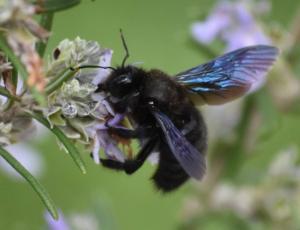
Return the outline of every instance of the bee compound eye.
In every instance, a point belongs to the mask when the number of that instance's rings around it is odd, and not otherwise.
[[[120,75],[117,79],[116,77],[115,83],[118,85],[128,85],[132,83],[132,80],[130,76],[125,74],[124,75]]]

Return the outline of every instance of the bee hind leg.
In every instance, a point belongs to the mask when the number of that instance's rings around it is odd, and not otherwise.
[[[103,166],[111,169],[120,170],[124,170],[124,163],[116,160],[108,159],[104,159],[100,158],[100,161]]]

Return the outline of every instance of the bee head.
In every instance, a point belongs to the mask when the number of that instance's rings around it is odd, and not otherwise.
[[[120,99],[135,92],[139,88],[140,78],[139,74],[140,70],[135,67],[131,66],[128,66],[124,67],[120,67],[115,69],[106,80],[103,84],[98,85],[98,90],[96,91],[103,91],[108,93],[115,98],[119,98]]]

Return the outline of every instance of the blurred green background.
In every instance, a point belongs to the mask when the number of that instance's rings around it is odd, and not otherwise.
[[[134,0],[120,1],[115,0],[91,1],[85,0],[78,6],[66,11],[60,12],[55,15],[52,37],[49,44],[48,51],[52,49],[64,38],[74,39],[77,35],[88,40],[97,40],[102,46],[114,49],[113,66],[121,62],[124,53],[119,34],[119,28],[123,29],[130,53],[130,63],[141,62],[144,68],[159,68],[171,74],[176,73],[205,61],[199,49],[192,45],[189,30],[191,23],[203,16],[215,2],[208,0],[191,0],[183,1],[161,0],[143,1]],[[45,186],[59,208],[67,215],[71,212],[86,212],[96,208],[100,223],[103,223],[103,229],[165,229],[176,229],[181,220],[180,211],[184,197],[191,187],[190,182],[172,194],[163,195],[156,191],[149,180],[155,168],[148,163],[131,177],[102,168],[94,164],[87,153],[84,157],[88,170],[88,175],[82,175],[65,153],[59,150],[53,137],[49,136],[46,140],[32,141],[33,145],[37,146],[45,160],[45,172],[40,180]],[[44,207],[27,183],[16,183],[0,171],[0,229],[41,229],[45,228]],[[292,115],[282,115],[282,123],[281,130],[256,150],[261,154],[268,152],[274,152],[281,148],[281,143],[289,141],[299,146],[300,124],[298,118]],[[291,20],[300,2],[293,0],[278,0],[273,1],[271,17],[284,26]],[[97,210],[99,205],[102,210]]]

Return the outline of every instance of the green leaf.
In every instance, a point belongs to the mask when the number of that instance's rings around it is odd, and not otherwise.
[[[58,11],[65,10],[74,6],[78,5],[81,1],[82,0],[47,0],[43,1],[37,1],[39,5],[41,6],[43,10],[44,10],[47,12],[53,12]],[[41,4],[38,2],[42,2],[42,4]]]
[[[9,99],[4,103],[6,104],[2,105],[2,109],[0,111],[3,112],[7,111],[8,110],[13,106],[14,102],[14,100],[13,99]]]
[[[61,126],[65,126],[66,124],[66,120],[62,118],[62,114],[61,109],[60,107],[56,107],[58,108],[54,108],[56,109],[51,111],[53,112],[47,114],[46,118],[49,123],[52,128],[53,126],[54,125]]]
[[[75,70],[67,69],[66,68],[66,72],[65,70],[62,75],[56,78],[47,84],[45,91],[47,95],[51,94],[54,91],[59,88],[62,84],[70,79],[75,76],[76,72]]]
[[[15,87],[16,89],[18,85],[18,72],[16,68],[13,68],[12,71],[12,81]]]
[[[75,163],[79,168],[83,174],[86,174],[86,168],[84,163],[81,157],[79,152],[72,142],[68,139],[64,133],[56,126],[51,127],[49,123],[41,114],[37,113],[29,112],[29,111],[26,113],[38,121],[50,130],[61,142],[67,150],[69,154],[72,158]]]
[[[15,69],[19,72],[25,82],[27,82],[28,76],[28,74],[24,66],[21,62],[20,60],[14,53],[7,43],[5,37],[3,33],[0,33],[0,50],[2,50],[8,58],[9,60],[12,64],[14,68]],[[42,105],[45,105],[46,103],[45,97],[40,93],[38,91],[35,87],[31,87],[30,89],[34,98],[38,102]]]
[[[0,95],[1,95],[13,100],[18,100],[19,102],[19,99],[11,94],[10,93],[5,87],[0,86]]]
[[[0,155],[18,172],[32,187],[41,199],[44,204],[54,219],[58,219],[58,213],[54,204],[54,203],[50,197],[45,189],[35,177],[23,166],[8,152],[0,146]]]
[[[13,95],[11,95],[9,91],[5,88],[1,86],[0,87],[0,95],[7,97],[8,99],[4,105],[3,104],[2,109],[0,109],[1,112],[8,110],[13,105],[15,101],[19,101],[21,100]]]
[[[41,18],[40,23],[41,26],[48,31],[51,31],[52,26],[53,22],[54,14],[53,12],[48,12],[43,14],[42,14]],[[48,42],[39,41],[41,42],[37,43],[36,49],[40,56],[41,57],[43,57],[46,49],[47,43]]]

